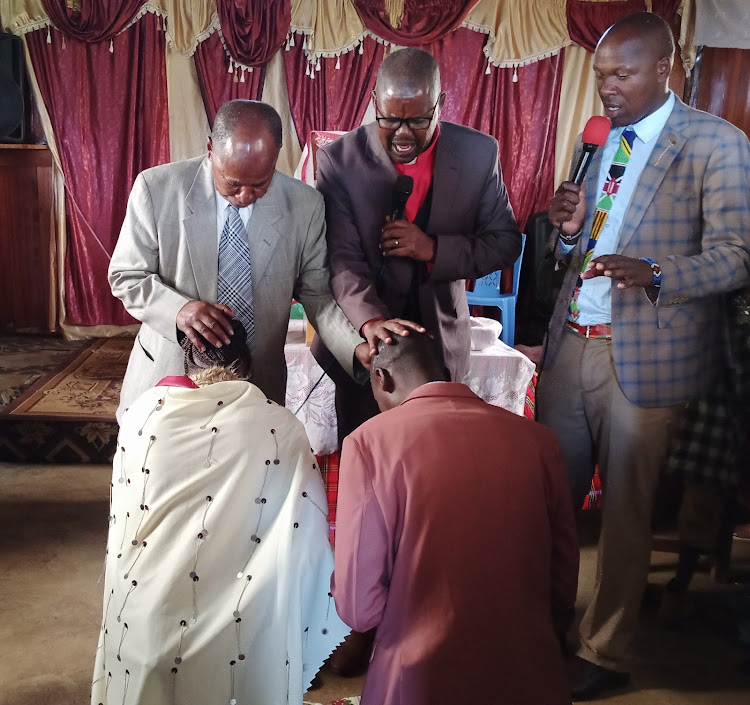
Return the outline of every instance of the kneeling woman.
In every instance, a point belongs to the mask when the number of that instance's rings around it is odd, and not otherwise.
[[[337,615],[328,589],[334,562],[328,541],[327,504],[323,483],[303,427],[290,411],[271,402],[242,376],[250,361],[242,330],[237,331],[230,346],[200,353],[186,341],[186,370],[192,377],[170,377],[142,395],[123,417],[113,471],[102,624],[93,679],[92,704],[175,705],[302,703],[302,696],[325,659],[349,631]]]

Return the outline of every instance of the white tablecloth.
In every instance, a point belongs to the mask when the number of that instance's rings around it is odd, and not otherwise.
[[[288,372],[286,406],[303,422],[313,450],[317,454],[331,454],[337,451],[337,425],[334,395],[334,384],[318,365],[304,341],[304,320],[291,320],[285,350]],[[534,363],[521,353],[498,340],[495,345],[480,351],[472,350],[469,375],[465,381],[475,393],[489,403],[506,409],[519,415],[523,414],[526,391],[534,371]]]

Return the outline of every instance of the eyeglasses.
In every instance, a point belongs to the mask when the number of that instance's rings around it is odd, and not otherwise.
[[[422,117],[404,118],[376,116],[376,120],[380,128],[392,131],[396,131],[405,123],[411,131],[425,130],[429,127],[434,117],[439,102],[439,98],[433,107],[430,116]],[[380,112],[376,103],[376,112]]]

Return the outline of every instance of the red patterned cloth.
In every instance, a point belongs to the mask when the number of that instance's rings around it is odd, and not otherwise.
[[[316,455],[317,460],[324,483],[326,491],[328,503],[328,519],[330,530],[329,538],[333,546],[335,540],[336,520],[336,512],[338,491],[339,475],[339,453],[334,453],[330,455]]]
[[[524,415],[527,419],[535,420],[535,392],[538,376],[537,372],[534,372],[527,388],[524,407]]]

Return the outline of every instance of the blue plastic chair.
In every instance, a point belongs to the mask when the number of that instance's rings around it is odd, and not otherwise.
[[[498,270],[477,280],[473,291],[467,292],[468,305],[494,306],[499,308],[501,312],[502,331],[500,337],[501,341],[513,348],[514,343],[515,321],[515,310],[518,296],[521,266],[526,240],[526,234],[522,232],[522,246],[521,251],[513,267],[512,293],[500,293],[501,278],[502,270]]]

